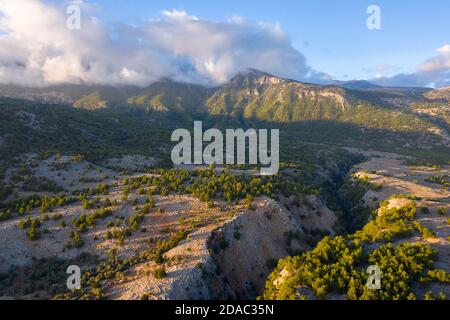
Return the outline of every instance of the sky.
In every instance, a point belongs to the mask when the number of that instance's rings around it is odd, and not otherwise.
[[[446,0],[421,1],[417,0],[354,0],[344,1],[322,0],[281,0],[277,1],[259,0],[160,0],[87,0],[75,2],[81,9],[81,29],[68,31],[64,26],[70,1],[62,0],[0,0],[0,81],[38,85],[48,83],[84,81],[105,84],[129,84],[145,85],[162,77],[203,84],[222,84],[238,72],[253,68],[302,81],[325,83],[331,80],[365,79],[384,85],[437,87],[450,85],[450,2]],[[366,24],[369,15],[366,10],[371,4],[380,7],[381,29],[370,31]],[[15,52],[16,58],[11,57],[11,52]]]
[[[126,1],[96,0],[103,10],[103,17],[107,22],[124,21],[134,23],[159,16],[160,12],[171,9],[184,10],[190,14],[207,20],[222,21],[238,16],[255,23],[261,22],[278,23],[291,36],[294,47],[305,55],[309,64],[319,70],[323,70],[336,78],[367,78],[376,77],[377,65],[392,66],[390,72],[413,72],[425,60],[436,55],[436,49],[450,42],[450,2],[446,0],[421,1],[417,0],[398,0],[394,1],[364,0],[337,1],[331,0],[282,0],[278,1],[256,0],[226,0],[218,1],[200,0],[190,1],[182,0],[176,1],[166,0],[160,1],[132,0]],[[368,5],[377,4],[381,10],[381,30],[369,30],[366,25]]]

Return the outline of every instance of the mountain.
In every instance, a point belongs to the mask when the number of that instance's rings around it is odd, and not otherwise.
[[[269,74],[252,70],[247,73],[238,74],[229,82],[219,89],[207,100],[206,105],[209,113],[213,115],[219,115],[234,116],[244,118],[254,118],[269,121],[293,121],[315,119],[336,119],[342,111],[346,109],[348,102],[347,92],[343,88],[302,83],[273,76]]]
[[[70,105],[78,108],[90,110],[109,108],[120,108],[129,107],[134,109],[138,108],[143,110],[163,112],[192,113],[204,112],[203,105],[213,89],[197,85],[185,83],[179,83],[168,80],[161,80],[143,88],[132,86],[122,86],[118,87],[93,85],[92,86],[71,84],[39,88],[34,88],[11,85],[4,85],[0,86],[0,97],[7,98],[21,99],[34,102],[49,104],[59,104]]]
[[[123,105],[127,98],[132,95],[137,94],[139,88],[132,86],[123,86],[119,87],[105,86],[98,86],[86,87],[82,86],[83,91],[77,89],[77,85],[68,85],[65,93],[69,95],[74,99],[69,103],[75,107],[90,110],[115,107]],[[77,95],[78,92],[83,93]]]
[[[446,87],[442,88],[430,91],[425,95],[425,97],[431,100],[436,101],[446,102],[450,102],[450,87]]]
[[[411,109],[427,118],[432,119],[432,121],[439,123],[443,127],[447,128],[447,131],[450,131],[450,87],[446,87],[435,90],[430,90],[424,94],[425,99],[424,101],[420,101],[411,105]]]
[[[254,119],[273,122],[292,123],[301,123],[307,121],[337,121],[343,123],[355,124],[362,127],[403,131],[413,131],[424,132],[434,125],[408,109],[410,103],[427,100],[423,95],[427,90],[421,89],[374,88],[364,90],[352,90],[337,86],[325,86],[298,82],[273,76],[269,74],[256,71],[239,74],[226,84],[217,90],[205,103],[209,114],[247,119]]]
[[[176,122],[198,119],[210,120],[212,126],[237,121],[238,125],[248,126],[253,122],[265,122],[278,127],[287,125],[290,133],[300,138],[316,142],[337,143],[346,145],[360,144],[372,147],[390,149],[397,147],[419,150],[428,150],[434,146],[448,148],[450,140],[450,113],[448,104],[449,88],[435,90],[424,88],[396,88],[380,87],[365,81],[353,81],[331,85],[310,84],[282,78],[256,70],[249,70],[233,77],[230,81],[219,87],[208,87],[163,79],[144,88],[132,86],[115,87],[94,85],[62,85],[43,88],[27,88],[10,85],[0,86],[0,97],[26,100],[34,103],[63,105],[92,111],[102,109],[106,112],[116,112],[138,114],[149,121],[163,121],[167,117]]]
[[[14,85],[0,85],[0,96],[8,98],[21,99],[34,102],[54,104],[73,104],[75,101],[96,91],[96,86],[73,85],[69,84],[70,85],[61,85],[37,88],[29,87],[25,87]]]
[[[219,87],[206,87],[194,84],[180,83],[165,79],[154,83],[144,88],[133,86],[123,86],[119,87],[79,84],[69,84],[38,88],[23,87],[12,85],[0,85],[0,97],[13,98],[48,104],[63,104],[90,110],[105,108],[129,108],[149,111],[232,116],[274,121],[297,121],[317,119],[339,119],[350,111],[355,105],[368,104],[380,107],[391,107],[406,108],[412,103],[436,100],[439,94],[449,96],[448,89],[432,90],[424,88],[387,88],[378,86],[366,81],[359,81],[336,82],[336,85],[325,85],[310,84],[281,78],[256,70],[248,70],[248,72],[238,74],[227,83]]]

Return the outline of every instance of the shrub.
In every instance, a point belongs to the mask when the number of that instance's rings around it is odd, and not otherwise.
[[[71,237],[73,241],[75,247],[78,248],[82,248],[84,246],[84,242],[81,238],[78,232],[74,231],[71,232]]]
[[[31,226],[31,219],[29,215],[26,220],[20,220],[18,224],[18,227],[21,229],[26,229]]]
[[[153,274],[156,279],[162,279],[167,277],[167,274],[164,268],[159,268],[155,270]]]
[[[302,295],[300,288],[310,289],[315,296],[321,298],[326,298],[328,294],[333,293],[344,295],[353,300],[409,300],[417,299],[411,288],[428,281],[437,281],[446,283],[450,282],[450,275],[443,270],[432,268],[437,259],[438,251],[427,245],[402,243],[394,247],[391,243],[370,245],[374,242],[385,242],[397,237],[405,231],[417,230],[426,235],[430,231],[417,222],[411,220],[415,213],[415,207],[412,205],[401,208],[390,209],[382,208],[380,216],[368,223],[364,229],[348,236],[326,237],[316,245],[314,249],[294,257],[290,257],[280,260],[274,270],[267,279],[265,290],[260,298],[265,299],[304,299],[310,297]],[[381,290],[369,290],[366,285],[367,279],[366,269],[368,265],[375,265],[379,267],[383,277]],[[442,298],[443,294],[435,297],[428,293],[425,298]]]
[[[430,212],[429,208],[427,207],[420,207],[421,211],[421,213],[425,214],[429,214]]]
[[[423,238],[435,238],[437,237],[436,233],[430,230],[424,226],[420,223],[416,221],[413,222],[414,227],[418,233],[422,235]]]
[[[27,235],[29,238],[29,239],[33,241],[38,239],[40,238],[40,234],[36,226],[32,225],[28,231],[27,230]]]
[[[450,273],[449,273],[444,270],[440,269],[437,269],[433,270],[429,270],[427,276],[422,279],[425,281],[436,281],[444,283],[450,283]]]

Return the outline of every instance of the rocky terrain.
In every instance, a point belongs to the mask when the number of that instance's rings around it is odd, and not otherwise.
[[[362,206],[374,210],[372,215],[364,222],[365,226],[359,231],[347,238],[336,238],[336,241],[354,241],[355,238],[364,243],[362,249],[367,254],[377,248],[388,246],[399,248],[403,245],[419,246],[423,249],[433,250],[433,265],[438,271],[430,271],[429,274],[440,273],[441,277],[428,280],[424,277],[418,282],[411,281],[408,285],[410,294],[410,298],[433,299],[437,297],[444,299],[450,295],[450,221],[448,217],[450,210],[450,194],[448,181],[450,166],[420,166],[408,164],[408,159],[396,154],[350,149],[354,152],[363,153],[369,160],[355,166],[351,172],[352,179],[364,186],[360,199]],[[287,291],[290,299],[373,299],[373,293],[368,293],[361,287],[360,297],[354,293],[355,278],[339,292],[332,291],[325,294],[316,285],[313,278],[307,281],[296,274],[304,271],[300,260],[281,260],[277,268],[268,278],[263,297],[271,299],[285,297]],[[396,280],[385,269],[382,275],[382,291],[388,300],[401,292],[390,281],[402,281],[400,278]],[[328,250],[330,240],[324,239],[312,252],[319,254],[320,250]],[[402,217],[402,210],[410,210],[414,213],[407,218]],[[393,261],[401,262],[403,258],[390,256],[386,262]],[[392,218],[383,216],[394,213]],[[324,269],[332,266],[324,263]],[[346,250],[342,255],[350,253]],[[416,228],[417,233],[411,231]]]
[[[69,85],[44,88],[0,86],[0,294],[3,298],[48,299],[214,299],[294,298],[365,299],[400,297],[421,298],[448,292],[445,285],[448,269],[449,152],[448,89],[388,88],[356,82],[324,86],[297,82],[254,70],[236,76],[223,86],[211,88],[162,80],[146,88]],[[403,243],[429,245],[438,271],[432,271],[426,289],[408,282],[414,289],[406,295],[377,296],[361,287],[363,276],[359,275],[343,283],[348,271],[332,284],[321,283],[336,276],[336,271],[297,284],[299,292],[292,294],[296,272],[314,274],[317,270],[302,269],[298,257],[314,258],[324,250],[349,246],[347,253],[360,245],[352,237],[368,242],[361,250],[371,250],[388,244],[402,248]],[[171,166],[171,131],[181,127],[191,128],[193,119],[203,120],[205,127],[279,128],[281,133],[280,173],[272,177],[260,177],[256,166]],[[83,271],[82,290],[70,291],[65,287],[67,265],[80,265]],[[408,231],[408,237],[378,241],[390,227]],[[349,291],[324,293],[333,286],[345,287]],[[383,220],[385,214],[394,216],[392,226]],[[357,258],[327,253],[326,257],[342,256],[354,262]]]
[[[96,257],[97,261],[107,260],[112,253],[122,259],[132,258],[187,229],[189,234],[170,246],[163,255],[165,275],[162,279],[155,276],[155,270],[161,269],[161,262],[149,261],[135,263],[125,272],[118,272],[113,279],[106,279],[102,285],[103,297],[109,299],[139,299],[144,296],[153,299],[177,299],[254,298],[261,292],[266,278],[277,260],[295,252],[308,250],[313,240],[309,233],[319,230],[326,233],[333,233],[337,218],[316,195],[304,195],[300,203],[293,197],[283,197],[280,202],[264,197],[256,198],[245,206],[238,203],[233,205],[219,200],[213,209],[192,195],[152,195],[152,205],[148,206],[147,194],[136,190],[129,194],[127,183],[136,177],[160,177],[156,174],[124,173],[140,171],[136,163],[150,167],[153,160],[138,156],[131,156],[104,161],[110,168],[93,164],[81,159],[58,155],[40,161],[35,153],[21,156],[18,166],[11,167],[5,173],[3,183],[14,186],[14,194],[9,198],[46,197],[49,192],[26,191],[28,185],[54,188],[54,194],[63,191],[76,194],[82,190],[93,195],[80,202],[75,198],[43,210],[43,206],[25,208],[26,214],[19,214],[0,222],[0,273],[24,277],[21,273],[38,262],[56,258],[66,267],[85,254]],[[144,212],[138,228],[121,240],[113,235],[118,230],[128,230],[125,226],[138,212]],[[3,288],[3,297],[14,296],[29,297],[31,292],[17,289],[6,281]],[[82,230],[77,222],[82,217],[94,217],[99,211],[107,213],[105,218],[99,217]],[[38,239],[30,238],[27,221],[39,220]],[[50,291],[34,291],[34,297],[49,298]],[[81,236],[82,245],[77,245],[73,232],[78,229],[76,233]],[[53,287],[64,287],[63,276],[58,283],[50,283]],[[106,188],[104,192],[96,193],[100,186]]]

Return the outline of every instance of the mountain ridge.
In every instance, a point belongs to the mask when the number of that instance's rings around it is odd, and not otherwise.
[[[163,79],[144,88],[129,86],[122,87],[75,85],[62,85],[45,88],[26,88],[9,85],[0,86],[0,97],[28,100],[36,103],[68,105],[79,109],[96,110],[101,109],[135,113],[147,113],[151,119],[170,116],[174,119],[190,120],[195,119],[220,118],[234,120],[244,124],[255,120],[274,123],[299,124],[315,121],[326,121],[344,125],[349,124],[363,129],[385,130],[403,133],[419,133],[427,138],[421,140],[425,145],[429,143],[448,146],[450,139],[448,109],[433,113],[423,111],[428,104],[439,109],[442,96],[446,97],[447,89],[434,90],[423,88],[394,88],[371,86],[365,89],[353,89],[340,85],[325,85],[306,83],[278,77],[265,72],[251,69],[237,74],[227,83],[218,87],[209,87]]]
[[[19,99],[43,103],[66,104],[81,108],[94,109],[98,107],[127,106],[143,106],[158,109],[151,100],[162,93],[166,98],[168,106],[162,109],[166,111],[177,104],[176,98],[169,97],[178,93],[186,100],[186,93],[194,94],[196,104],[202,104],[220,91],[246,88],[257,89],[259,94],[271,85],[292,86],[301,94],[301,91],[322,90],[337,93],[342,96],[359,91],[376,93],[380,92],[387,93],[395,92],[416,91],[420,94],[430,91],[424,88],[397,88],[383,87],[364,80],[338,81],[325,85],[297,81],[276,76],[269,73],[249,68],[247,71],[238,73],[226,83],[220,86],[212,87],[175,81],[168,79],[162,79],[144,87],[140,87],[128,85],[120,86],[113,86],[81,84],[61,84],[42,87],[30,87],[7,84],[0,85],[0,97]],[[194,104],[189,101],[182,101],[188,104]],[[444,89],[429,90],[437,92]],[[172,91],[171,95],[167,91]]]

